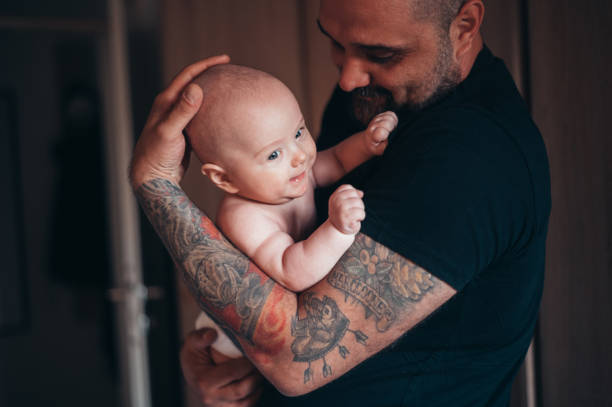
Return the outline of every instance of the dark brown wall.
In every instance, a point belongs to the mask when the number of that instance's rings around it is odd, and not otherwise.
[[[612,112],[612,105],[608,99],[612,86],[609,74],[612,57],[611,37],[612,2],[592,0],[580,2],[549,0],[516,1],[486,2],[485,39],[490,47],[507,62],[519,85],[530,100],[535,121],[539,125],[548,148],[551,168],[553,205],[548,239],[546,281],[536,345],[536,359],[538,400],[540,406],[612,406],[612,396],[606,391],[612,382],[612,353],[609,346],[612,341],[612,300],[608,294],[612,284],[612,166],[608,158],[612,151],[611,132],[606,119]],[[513,406],[524,405],[525,395],[519,378],[513,397]]]
[[[612,406],[612,396],[609,391],[612,384],[612,323],[612,299],[609,292],[612,287],[612,165],[609,158],[612,153],[611,131],[609,120],[612,114],[610,68],[612,64],[612,2],[592,0],[578,2],[563,0],[535,0],[530,2],[530,58],[533,112],[547,144],[551,165],[553,208],[549,231],[546,281],[540,321],[540,338],[539,343],[541,396],[542,406]]]

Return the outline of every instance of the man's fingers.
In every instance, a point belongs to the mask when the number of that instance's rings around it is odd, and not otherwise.
[[[257,372],[253,372],[241,380],[233,382],[220,388],[218,392],[219,398],[229,401],[241,400],[249,397],[260,388],[263,380],[262,376]]]
[[[207,347],[211,345],[216,340],[217,334],[215,329],[211,328],[200,328],[202,329],[195,330],[189,333],[188,338],[184,341],[190,344],[191,347],[195,349],[202,349]]]
[[[183,89],[186,86],[201,73],[212,66],[229,62],[230,58],[226,55],[220,55],[216,56],[210,57],[187,66],[174,78],[164,93],[167,98],[171,100],[177,99],[179,94]]]
[[[167,114],[167,115],[163,121],[158,124],[158,134],[169,137],[176,137],[179,135],[183,137],[182,132],[183,130],[199,110],[202,100],[202,91],[200,87],[194,84],[189,84],[181,96]]]
[[[235,407],[254,407],[261,396],[263,392],[263,388],[259,387],[256,391],[246,398],[236,402]]]
[[[185,339],[184,343],[180,351],[180,358],[184,373],[187,379],[195,378],[194,374],[200,365],[214,367],[207,348],[215,341],[217,335],[214,329],[210,328],[204,328],[199,330],[190,332]]]
[[[233,382],[244,378],[251,373],[255,372],[255,368],[251,362],[246,358],[242,357],[240,358],[236,358],[216,366],[215,367],[209,378],[211,384],[218,388],[225,386]]]
[[[176,75],[167,88],[157,96],[151,109],[150,119],[153,120],[153,125],[169,110],[171,106],[177,102],[186,86],[190,84],[198,75],[210,67],[220,64],[229,62],[229,56],[225,55],[219,55],[199,61],[186,67]]]

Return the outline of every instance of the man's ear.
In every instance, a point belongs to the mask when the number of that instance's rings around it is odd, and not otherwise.
[[[482,0],[467,0],[461,8],[458,14],[451,24],[450,31],[450,38],[454,45],[455,59],[460,61],[464,55],[472,49],[474,42],[480,38],[480,29],[484,16],[485,9]]]
[[[224,168],[218,165],[210,163],[202,164],[201,172],[206,176],[218,187],[228,193],[233,194],[237,193],[240,190],[229,180],[227,173]]]

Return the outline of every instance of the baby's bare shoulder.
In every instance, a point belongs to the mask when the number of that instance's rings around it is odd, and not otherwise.
[[[266,207],[257,203],[237,197],[231,196],[223,199],[220,205],[217,215],[217,224],[226,236],[240,249],[248,255],[252,252],[264,241],[272,234],[277,232],[282,229],[281,215]]]

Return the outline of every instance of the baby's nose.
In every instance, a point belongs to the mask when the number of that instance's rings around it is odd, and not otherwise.
[[[292,166],[297,167],[302,164],[303,164],[306,158],[306,154],[300,149],[297,149],[292,159]]]

